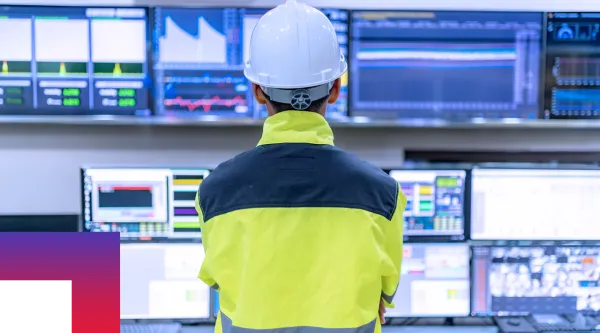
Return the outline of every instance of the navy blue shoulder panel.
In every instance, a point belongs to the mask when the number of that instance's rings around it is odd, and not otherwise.
[[[200,204],[205,220],[236,210],[252,208],[283,207],[337,207],[361,209],[391,219],[395,211],[398,197],[398,186],[395,180],[380,169],[351,154],[332,146],[300,143],[285,143],[259,146],[219,165],[202,183],[200,189]]]

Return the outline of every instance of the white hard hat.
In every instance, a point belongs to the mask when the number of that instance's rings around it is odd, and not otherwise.
[[[293,105],[292,100],[308,101],[308,106],[311,100],[315,100],[328,95],[334,81],[342,76],[347,71],[347,64],[340,49],[335,29],[327,17],[317,9],[302,3],[298,3],[294,0],[287,0],[285,4],[278,6],[263,16],[257,24],[251,36],[249,55],[249,59],[245,65],[244,73],[248,80],[260,86],[272,100]],[[304,90],[299,93],[298,89]]]

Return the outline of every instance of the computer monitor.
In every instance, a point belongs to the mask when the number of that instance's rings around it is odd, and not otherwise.
[[[600,198],[600,170],[550,169],[482,169],[477,168],[472,171],[471,220],[471,238],[475,240],[600,240],[600,234],[591,231],[591,227],[598,219],[600,211],[597,198]]]
[[[600,246],[566,246],[474,246],[472,273],[473,280],[472,307],[472,315],[491,316],[541,314],[553,314],[596,313],[600,312]]]
[[[407,169],[403,170],[391,170],[389,175],[398,181],[407,199],[407,203],[404,215],[404,232],[405,240],[430,238],[440,240],[451,240],[460,241],[465,239],[466,221],[465,215],[467,198],[466,194],[467,170],[422,170]]]
[[[204,251],[201,243],[183,242],[181,243],[121,243],[120,277],[121,276],[120,316],[122,320],[163,320],[167,319],[178,320],[207,320],[211,317],[210,308],[211,297],[210,288],[197,278],[204,256]]]
[[[147,9],[139,8],[47,7],[27,6],[0,6],[0,13],[0,61],[0,114],[77,115],[150,115],[150,77],[147,62],[148,22]]]
[[[600,117],[600,13],[547,13],[546,30],[546,67],[544,115],[546,119],[596,119]]]
[[[469,275],[470,251],[467,243],[414,243],[404,245],[404,258],[402,264],[402,272],[399,286],[394,298],[395,308],[386,310],[386,317],[455,317],[468,316],[470,311],[470,288]]]
[[[157,96],[156,101],[156,108],[161,115],[184,117],[213,116],[232,118],[261,118],[266,116],[266,108],[255,102],[250,84],[243,75],[244,64],[248,61],[250,38],[253,30],[260,18],[269,9],[249,8],[183,8],[159,7],[154,10],[154,65]],[[348,15],[346,10],[326,9],[322,11],[331,19],[337,32],[343,53],[347,51]],[[347,76],[344,75],[342,91],[339,101],[328,108],[328,116],[333,119],[347,116]]]
[[[482,118],[490,119],[505,118],[538,118],[540,96],[539,88],[541,45],[542,13],[496,12],[406,11],[352,11],[350,60],[352,77],[351,83],[351,115],[370,118],[437,119],[452,121],[461,121]]]
[[[200,237],[200,226],[195,206],[195,198],[201,182],[209,173],[208,169],[196,168],[84,168],[82,172],[83,180],[82,196],[84,231],[95,232],[120,232],[122,239],[138,240],[143,239],[148,240],[160,238],[191,238]]]

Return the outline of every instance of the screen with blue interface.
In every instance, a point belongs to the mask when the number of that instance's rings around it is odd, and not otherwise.
[[[548,13],[546,31],[547,40],[546,45],[546,60],[545,103],[544,114],[546,119],[600,119],[600,13]]]
[[[423,243],[419,244],[404,244],[400,283],[394,298],[395,308],[387,309],[386,316],[393,317],[453,317],[468,316],[470,309],[470,252],[469,245],[465,243]]]
[[[573,314],[579,312],[596,313],[600,312],[600,247],[590,246],[474,246],[473,251],[472,281],[473,285],[472,302],[472,315],[512,315],[516,316],[532,314]]]
[[[150,105],[149,91],[151,87],[147,61],[148,25],[147,10],[142,8],[97,8],[61,7],[0,6],[0,87],[0,114],[101,115],[150,115]]]
[[[200,227],[195,206],[195,200],[196,194],[202,181],[209,173],[209,169],[159,168],[89,168],[83,170],[83,213],[84,231],[95,232],[120,232],[122,239],[145,240],[176,238],[200,238]]]
[[[440,237],[450,240],[465,240],[465,196],[466,170],[392,170],[389,175],[397,180],[407,200],[406,209],[404,213],[404,234],[405,238]]]
[[[159,114],[183,117],[189,116],[193,117],[209,115],[233,118],[260,118],[266,116],[266,109],[255,102],[250,84],[243,75],[243,68],[249,57],[249,45],[252,32],[261,16],[266,13],[268,9],[232,8],[155,8],[154,39],[156,94],[156,107]],[[324,10],[336,27],[343,52],[347,48],[348,13],[342,10]],[[347,75],[343,81],[344,85],[339,103],[330,106],[328,113],[332,117],[347,116]]]
[[[541,95],[539,89],[542,17],[541,13],[469,12],[412,12],[390,11],[358,11],[352,13],[351,36],[351,115],[375,118],[396,119],[436,119],[459,121],[475,119],[538,118]]]
[[[120,316],[122,320],[167,319],[185,319],[206,320],[210,318],[211,301],[211,293],[209,287],[196,278],[204,258],[204,250],[201,242],[183,242],[153,243],[122,243],[120,249],[120,279],[121,283],[120,310]]]

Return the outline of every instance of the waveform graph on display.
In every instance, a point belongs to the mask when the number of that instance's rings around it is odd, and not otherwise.
[[[244,77],[241,76],[233,71],[213,71],[197,77],[183,76],[175,76],[165,79],[163,106],[167,113],[174,113],[185,116],[218,115],[232,117],[243,117],[250,116],[249,108],[247,99],[248,85]]]
[[[163,15],[160,19],[163,28],[158,33],[159,50],[158,54],[160,63],[191,64],[220,64],[225,65],[227,61],[227,37],[224,14],[222,9],[161,9]]]

